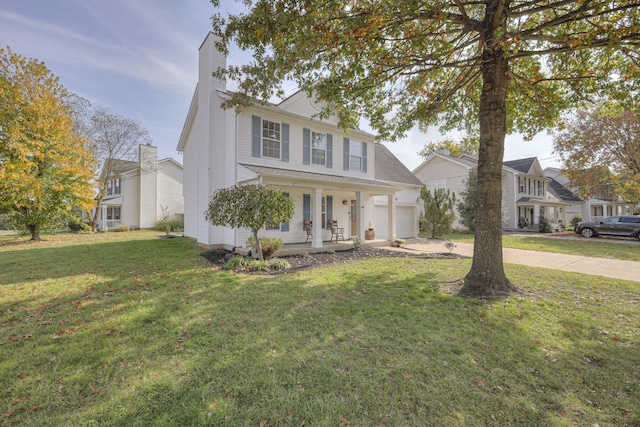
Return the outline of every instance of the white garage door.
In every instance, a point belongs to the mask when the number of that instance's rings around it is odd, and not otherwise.
[[[396,208],[396,233],[398,238],[407,238],[416,237],[414,234],[414,226],[415,222],[414,213],[414,208],[410,207],[402,207],[400,206]],[[376,206],[375,211],[375,220],[376,238],[383,239],[388,238],[388,210],[387,206]]]
[[[376,206],[375,209],[375,224],[374,224],[376,232],[376,239],[388,239],[388,210],[387,206]]]
[[[396,230],[398,238],[409,238],[416,237],[414,234],[414,226],[416,222],[414,215],[415,210],[411,207],[397,207],[396,213],[397,217]]]

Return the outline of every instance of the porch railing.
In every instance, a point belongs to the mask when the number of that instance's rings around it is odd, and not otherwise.
[[[103,223],[103,227],[108,230],[113,229],[117,229],[121,224],[121,220],[105,220]]]

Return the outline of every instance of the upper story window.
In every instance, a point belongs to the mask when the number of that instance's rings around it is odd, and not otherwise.
[[[311,133],[311,163],[318,165],[326,165],[327,141],[326,134],[313,131]]]
[[[519,193],[525,193],[525,178],[521,177],[518,177],[519,187]]]
[[[107,185],[106,194],[107,195],[117,195],[121,194],[121,179],[119,178],[108,181]]]
[[[349,170],[362,170],[362,143],[358,141],[350,141],[349,150]]]
[[[543,181],[538,181],[538,195],[540,196],[544,196],[544,185]]]
[[[438,179],[436,180],[429,180],[427,183],[427,187],[430,192],[434,194],[435,194],[436,191],[445,191],[446,189],[446,179]]]
[[[262,120],[262,155],[265,157],[270,157],[280,159],[281,133],[280,123],[274,122],[267,120]]]

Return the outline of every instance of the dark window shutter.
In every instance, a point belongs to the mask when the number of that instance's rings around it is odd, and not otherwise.
[[[328,168],[332,168],[333,166],[332,158],[333,146],[333,141],[332,134],[327,134],[326,137],[326,167]]]
[[[330,225],[329,223],[333,218],[333,214],[332,203],[333,197],[328,195],[326,197],[326,221],[327,221],[326,225],[326,229],[330,229]]]
[[[363,173],[367,173],[367,143],[363,142],[362,143],[362,171]]]
[[[349,145],[350,143],[349,138],[344,137],[343,142],[343,169],[345,170],[349,170],[350,168],[349,149]]]
[[[310,140],[310,129],[304,128],[303,128],[303,164],[308,165],[310,165],[311,143]]]
[[[288,221],[281,224],[281,231],[286,232],[288,232],[290,228],[290,222]],[[289,197],[289,193],[283,193],[284,196],[288,198]]]
[[[289,124],[285,123],[281,123],[281,160],[284,162],[289,162]]]
[[[261,157],[261,142],[262,122],[261,117],[252,115],[252,157]]]
[[[311,198],[310,194],[303,194],[303,231],[304,229],[304,221],[310,220],[311,216]]]

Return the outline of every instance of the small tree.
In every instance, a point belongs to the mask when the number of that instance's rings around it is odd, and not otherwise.
[[[450,191],[435,190],[433,195],[426,185],[422,187],[420,196],[424,204],[424,211],[422,219],[427,231],[431,231],[431,237],[433,238],[450,232],[452,224],[456,217],[453,209],[455,204],[455,194],[450,193]]]
[[[475,220],[476,204],[478,184],[477,173],[477,169],[474,168],[469,171],[469,177],[466,181],[466,185],[465,190],[461,192],[462,201],[457,206],[458,212],[460,216],[460,222],[471,231],[475,231]]]
[[[269,224],[287,222],[292,218],[294,210],[294,203],[290,198],[284,195],[282,191],[269,186],[257,185],[237,185],[232,187],[218,189],[214,194],[205,213],[205,219],[215,226],[226,226],[234,228],[248,228],[252,231],[256,244],[256,250],[260,260],[264,260],[258,234],[259,230]]]
[[[571,228],[575,228],[575,226],[579,223],[583,221],[583,219],[581,215],[579,214],[574,214],[570,221]]]

